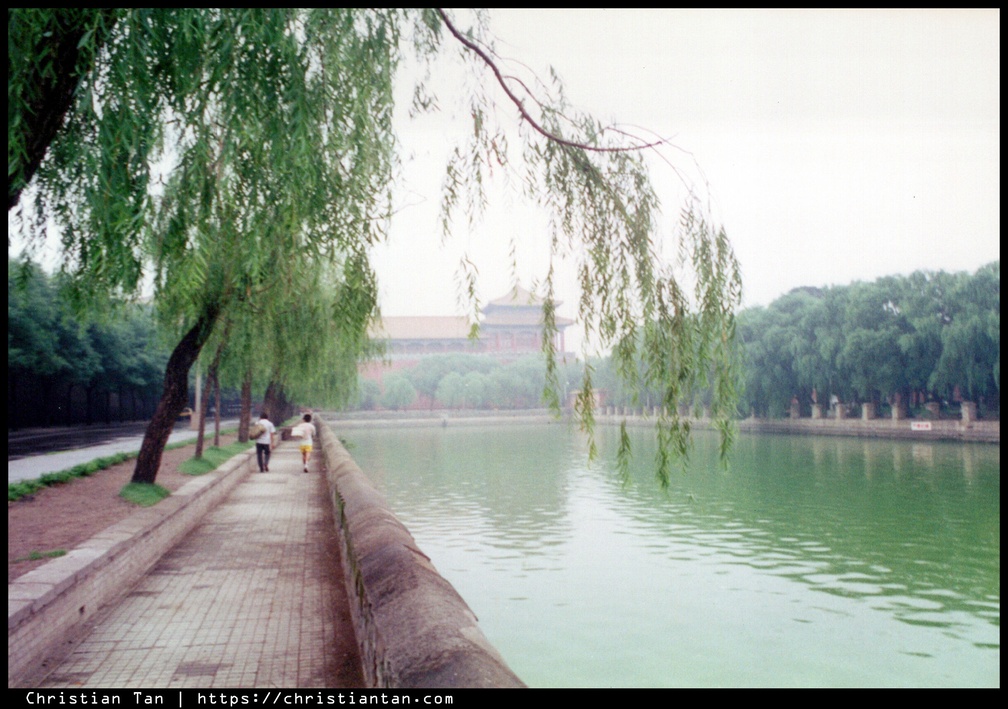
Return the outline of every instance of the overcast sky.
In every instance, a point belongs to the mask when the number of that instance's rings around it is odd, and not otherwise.
[[[765,305],[797,286],[837,285],[918,270],[971,271],[1000,257],[1000,11],[995,10],[492,10],[489,25],[510,70],[521,71],[518,61],[543,78],[552,66],[563,80],[569,102],[605,121],[641,128],[671,139],[680,152],[665,152],[689,180],[704,180],[713,218],[725,227],[743,270],[744,306]],[[518,278],[526,289],[545,276],[548,265],[545,215],[523,202],[499,177],[489,188],[490,207],[479,224],[456,223],[449,243],[441,245],[438,209],[445,159],[463,129],[465,81],[493,82],[488,72],[478,77],[438,65],[431,80],[442,101],[442,112],[399,122],[404,164],[389,241],[373,251],[384,315],[463,315],[456,279],[460,257],[466,252],[479,269],[478,289],[483,303],[510,289],[509,239],[517,240]],[[673,170],[659,162],[653,174],[671,224],[681,206],[684,187]],[[578,294],[571,270],[560,269],[561,316],[574,317]],[[516,122],[516,111],[497,90],[497,115]],[[401,96],[408,99],[413,81],[404,81]]]
[[[796,286],[842,284],[920,269],[970,271],[999,257],[1000,206],[999,10],[753,10],[493,10],[489,21],[500,51],[545,76],[552,65],[564,81],[570,103],[605,120],[644,127],[675,141],[677,165],[694,175],[693,159],[707,179],[714,218],[726,228],[742,267],[746,305],[764,305]],[[450,244],[440,247],[437,217],[438,191],[448,137],[439,127],[453,116],[449,105],[441,115],[403,124],[403,149],[407,156],[402,207],[394,219],[391,240],[375,252],[385,315],[460,314],[454,277],[462,250],[470,252],[480,271],[480,296],[488,301],[508,289],[507,240],[512,234],[519,239],[519,278],[526,284],[546,274],[545,220],[503,189],[491,193],[491,207],[482,223],[470,230],[460,223]],[[673,217],[680,206],[680,185],[669,168],[655,173]],[[562,313],[572,317],[576,291],[566,283]],[[511,110],[500,95],[499,111]]]

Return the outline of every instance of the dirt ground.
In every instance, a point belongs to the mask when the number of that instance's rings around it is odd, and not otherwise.
[[[87,477],[75,479],[70,483],[47,487],[8,505],[8,583],[49,560],[22,560],[33,552],[68,551],[100,531],[125,518],[139,508],[117,496],[132,475],[136,459],[131,459]],[[194,478],[178,472],[178,466],[194,455],[195,443],[187,446],[164,451],[156,482],[170,491],[175,491]],[[234,434],[220,438],[223,446],[235,440]]]

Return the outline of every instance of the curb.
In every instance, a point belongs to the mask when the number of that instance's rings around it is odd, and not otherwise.
[[[122,521],[103,530],[63,556],[52,560],[16,579],[8,585],[8,687],[32,686],[32,678],[53,659],[66,653],[89,621],[104,607],[118,600],[144,576],[161,557],[201,522],[205,515],[227,496],[255,466],[255,453],[254,449],[234,456],[215,470],[192,480],[154,506],[138,510]]]

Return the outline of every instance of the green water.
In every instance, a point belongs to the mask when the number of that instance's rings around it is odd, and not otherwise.
[[[667,493],[653,483],[653,432],[633,428],[635,460],[628,485],[615,474],[616,430],[599,430],[601,458],[588,466],[585,437],[560,423],[546,426],[433,428],[344,432],[352,452],[442,574],[457,588],[480,619],[481,627],[515,672],[532,687],[1000,686],[1000,502],[999,446],[780,436],[741,436],[727,471],[717,467],[714,437],[700,434],[687,472],[675,476]]]

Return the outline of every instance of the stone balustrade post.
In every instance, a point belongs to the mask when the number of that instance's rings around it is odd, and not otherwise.
[[[962,424],[968,427],[977,420],[978,413],[977,412],[977,403],[964,401],[961,404],[961,416]]]

